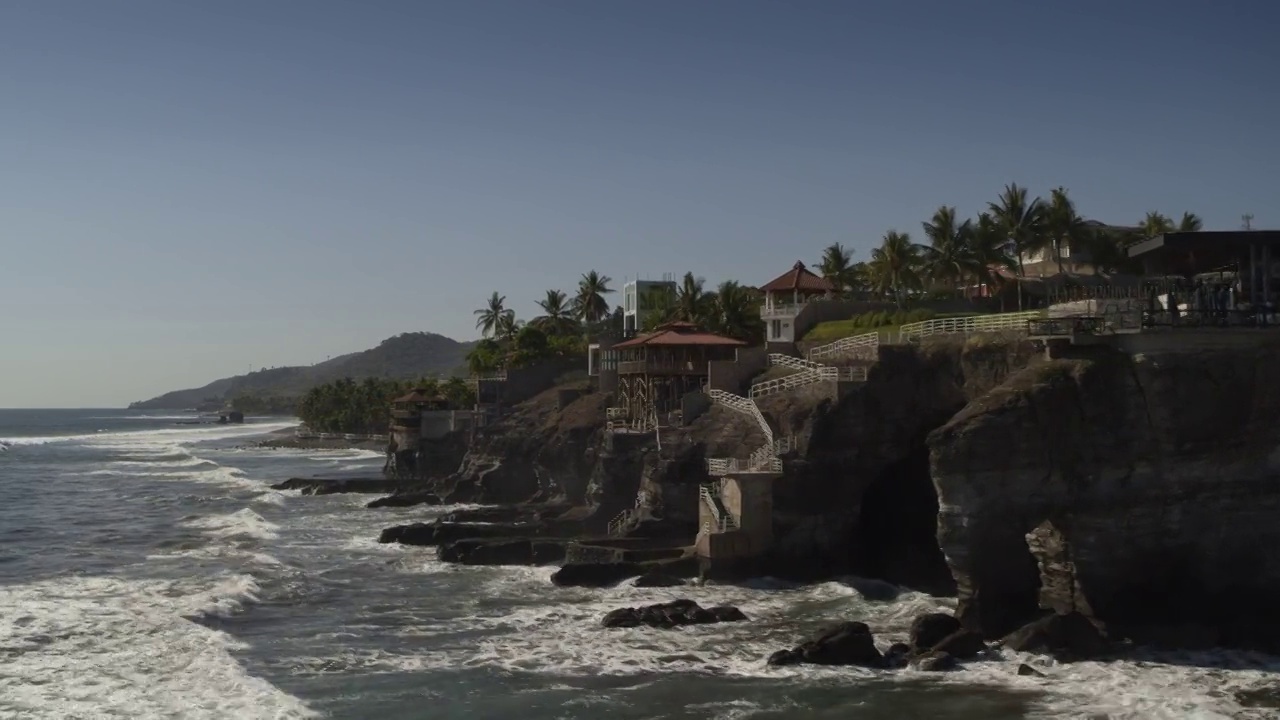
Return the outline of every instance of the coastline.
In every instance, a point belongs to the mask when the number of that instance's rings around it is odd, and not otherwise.
[[[386,448],[386,441],[369,439],[349,440],[340,436],[323,438],[319,437],[302,438],[295,435],[300,424],[268,433],[268,438],[254,443],[254,447],[274,449],[321,450],[365,450],[381,452]]]

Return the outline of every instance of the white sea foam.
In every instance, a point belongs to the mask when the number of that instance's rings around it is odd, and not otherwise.
[[[185,582],[135,581],[98,577],[76,577],[16,586],[0,586],[0,678],[0,719],[31,720],[74,718],[186,719],[290,719],[316,716],[301,701],[248,674],[228,652],[241,646],[230,636],[184,619],[184,615],[226,615],[253,601],[257,588],[249,576],[229,575],[196,585]]]
[[[100,430],[96,433],[59,436],[44,436],[0,438],[0,444],[12,446],[25,446],[67,442],[87,442],[98,447],[122,449],[153,445],[158,441],[170,441],[177,438],[186,441],[206,441],[259,435],[294,426],[296,423],[284,422],[258,424],[191,426],[183,428],[125,431],[110,431]]]
[[[183,523],[183,526],[202,529],[207,536],[225,539],[238,539],[269,540],[277,538],[278,526],[267,521],[254,511],[247,508],[225,515],[215,515],[189,520]]]
[[[444,626],[405,627],[404,634],[431,638],[429,651],[411,655],[371,653],[347,661],[357,665],[408,670],[433,670],[464,666],[565,676],[607,674],[632,676],[676,672],[751,678],[793,678],[797,681],[871,679],[905,682],[921,681],[1035,691],[1042,699],[1035,703],[1035,717],[1106,717],[1112,720],[1145,720],[1167,718],[1272,718],[1276,713],[1240,707],[1235,692],[1271,686],[1280,665],[1276,658],[1243,658],[1225,653],[1202,656],[1192,663],[1159,656],[1106,663],[1058,664],[1039,656],[1006,653],[998,659],[969,662],[960,673],[931,673],[812,666],[768,667],[763,660],[775,650],[793,646],[824,623],[854,619],[870,624],[883,651],[892,642],[905,641],[911,620],[922,613],[953,610],[954,601],[907,592],[890,601],[869,601],[855,589],[861,582],[831,582],[799,588],[765,580],[750,587],[708,585],[671,588],[635,588],[628,583],[604,591],[549,587],[549,575],[555,568],[468,568],[427,561],[418,571],[465,574],[484,583],[472,602],[475,611]],[[750,621],[666,630],[602,628],[598,620],[611,609],[668,601],[686,597],[705,605],[732,604],[745,611]],[[450,636],[460,631],[481,631],[483,637],[451,645]],[[1040,669],[1047,677],[1023,677],[1015,671],[1023,661]],[[755,712],[744,706],[723,717],[747,716]],[[1207,665],[1229,661],[1242,669],[1225,670]],[[506,597],[516,606],[506,608],[492,601]],[[546,602],[529,604],[532,597]]]

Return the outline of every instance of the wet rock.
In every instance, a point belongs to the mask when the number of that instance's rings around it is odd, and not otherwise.
[[[381,531],[379,538],[379,543],[398,543],[408,545],[430,546],[435,544],[435,525],[426,523],[414,523],[408,525],[392,526]]]
[[[679,577],[655,571],[652,571],[638,577],[634,582],[635,587],[672,587],[685,585],[685,580]]]
[[[1110,643],[1094,623],[1080,613],[1069,613],[1064,615],[1053,614],[1030,623],[1002,639],[1003,646],[1014,651],[1049,654],[1061,661],[1081,660],[1099,657],[1108,653],[1111,648]]]
[[[975,631],[961,630],[946,637],[931,648],[931,652],[944,652],[956,659],[970,659],[985,651],[987,647],[981,635]]]
[[[554,563],[564,561],[565,549],[563,543],[547,540],[525,539],[495,539],[474,538],[453,541],[440,546],[437,552],[438,558],[443,561],[471,565],[537,565]]]
[[[909,630],[909,644],[913,653],[923,653],[933,649],[940,642],[961,630],[961,622],[951,615],[944,613],[929,613],[915,618]]]
[[[892,669],[899,669],[907,666],[912,654],[910,646],[904,643],[895,643],[888,648],[884,654],[885,666]]]
[[[691,600],[681,599],[670,602],[636,608],[621,608],[610,612],[603,618],[602,623],[605,627],[616,628],[626,628],[644,626],[659,628],[672,628],[687,625],[742,621],[748,619],[741,611],[732,606],[721,606],[710,608],[703,608]]]
[[[552,575],[551,580],[554,585],[565,587],[571,586],[582,587],[611,587],[629,577],[634,577],[645,572],[645,567],[637,563],[572,563],[564,566]]]
[[[1017,675],[1022,676],[1043,677],[1047,677],[1044,673],[1022,662],[1017,669]]]
[[[299,490],[305,495],[321,495],[343,493],[379,493],[392,492],[400,488],[400,481],[381,477],[372,478],[292,478],[272,486],[273,490]]]
[[[956,659],[948,653],[940,651],[932,651],[916,657],[910,661],[910,667],[917,670],[934,672],[935,671],[947,671],[956,669],[958,666]]]
[[[803,663],[825,665],[851,665],[874,668],[886,667],[885,659],[875,646],[871,631],[864,622],[844,622],[828,628],[811,639],[792,649],[775,652],[768,660],[769,665],[790,665]]]
[[[406,507],[418,505],[442,505],[442,499],[432,491],[416,491],[398,492],[366,503],[366,508],[395,507]]]

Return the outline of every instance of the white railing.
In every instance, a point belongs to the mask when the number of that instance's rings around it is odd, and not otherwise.
[[[811,361],[827,358],[847,357],[861,359],[874,360],[878,357],[877,353],[880,342],[880,333],[877,331],[843,338],[824,345],[818,346],[810,349],[808,355]]]
[[[629,523],[635,512],[633,508],[621,512],[611,520],[608,526],[608,535],[613,536],[618,536],[622,535],[622,531]]]
[[[770,319],[777,318],[794,317],[801,313],[807,305],[807,303],[798,303],[786,304],[779,303],[775,304],[761,306],[761,315],[762,319]]]
[[[725,532],[736,529],[739,525],[728,511],[722,512],[717,496],[712,491],[708,484],[701,484],[700,489],[700,497],[710,510],[714,523],[715,530],[719,532]]]
[[[769,365],[784,367],[800,371],[818,369],[824,366],[820,363],[815,362],[782,354],[774,353],[768,355]]]
[[[961,334],[965,335],[990,332],[1016,332],[1024,334],[1027,332],[1027,321],[1046,317],[1045,310],[1031,311],[935,319],[902,325],[900,329],[900,336],[904,342],[941,334]]]

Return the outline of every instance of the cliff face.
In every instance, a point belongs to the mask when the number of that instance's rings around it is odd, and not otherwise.
[[[537,496],[559,496],[580,503],[586,494],[590,477],[600,455],[607,397],[598,393],[583,395],[562,405],[557,387],[517,406],[499,422],[478,432],[456,473],[438,483],[441,492],[454,502],[511,503],[527,501]]]
[[[1234,645],[1277,647],[1270,599],[1280,588],[1280,487],[1276,473],[1280,460],[1280,345],[1260,334],[1246,347],[1179,351],[1169,342],[1140,355],[1101,349],[1079,359],[1052,360],[1020,372],[967,407],[929,437],[932,473],[939,501],[938,539],[958,586],[962,621],[989,634],[1003,633],[1037,612],[1038,603],[1062,611],[1079,610],[1136,639],[1153,638],[1195,625],[1214,640]]]
[[[912,346],[882,346],[879,361],[870,368],[867,381],[841,389],[825,383],[762,398],[759,404],[779,437],[794,435],[800,444],[797,452],[785,458],[785,477],[775,484],[774,508],[777,564],[812,577],[847,571],[881,578],[936,593],[950,593],[954,588],[936,542],[936,499],[930,478],[925,437],[971,401],[1039,358],[1030,345],[1016,340],[969,340],[955,338]]]

